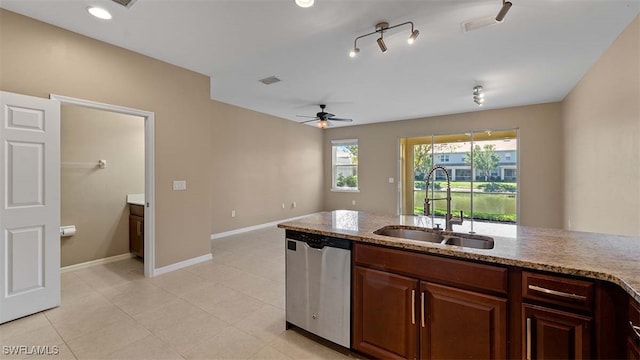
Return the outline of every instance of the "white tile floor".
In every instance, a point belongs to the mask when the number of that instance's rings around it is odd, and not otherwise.
[[[152,278],[144,278],[142,262],[133,259],[62,273],[62,303],[60,307],[0,325],[0,350],[7,346],[50,346],[49,350],[59,349],[59,354],[10,356],[0,351],[0,358],[37,359],[346,359],[351,357],[312,340],[295,331],[285,331],[284,302],[284,231],[273,227],[215,240],[212,243],[213,260]]]

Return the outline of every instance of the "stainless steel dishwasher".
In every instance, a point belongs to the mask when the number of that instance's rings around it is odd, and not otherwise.
[[[351,311],[350,306],[351,284],[351,241],[332,237],[286,230],[286,315],[287,329],[291,324],[342,346],[350,348]]]

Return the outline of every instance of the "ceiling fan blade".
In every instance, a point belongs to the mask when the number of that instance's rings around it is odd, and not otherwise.
[[[312,118],[314,118],[314,119],[318,117],[316,116],[310,116],[300,115],[296,115],[296,117]]]
[[[350,122],[354,121],[352,119],[342,118],[337,118],[331,117],[333,118],[329,118],[328,120],[335,121],[343,121]]]
[[[319,120],[320,119],[314,118],[312,119],[300,122],[298,123],[302,123],[302,124],[311,122]]]

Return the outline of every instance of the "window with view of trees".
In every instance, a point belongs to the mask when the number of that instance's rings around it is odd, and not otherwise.
[[[465,218],[477,221],[493,221],[511,223],[517,223],[517,197],[518,193],[517,164],[518,141],[517,130],[485,131],[469,133],[441,135],[402,139],[403,171],[402,212],[406,214],[422,214],[424,210],[424,200],[428,192],[430,198],[445,198],[446,176],[442,170],[435,171],[428,184],[426,178],[430,170],[435,166],[444,166],[451,180],[452,213],[456,214],[462,210]],[[437,216],[443,216],[446,212],[446,201],[431,201],[431,212]]]
[[[350,139],[348,140],[332,140],[332,190],[341,191],[358,191],[358,143],[357,139]]]

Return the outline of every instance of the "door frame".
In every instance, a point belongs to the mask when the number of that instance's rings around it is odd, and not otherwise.
[[[155,116],[154,112],[87,100],[54,94],[50,94],[50,99],[59,101],[61,105],[73,105],[95,109],[142,117],[144,118],[145,158],[145,210],[144,233],[144,273],[145,277],[151,277],[155,276],[155,134]]]

